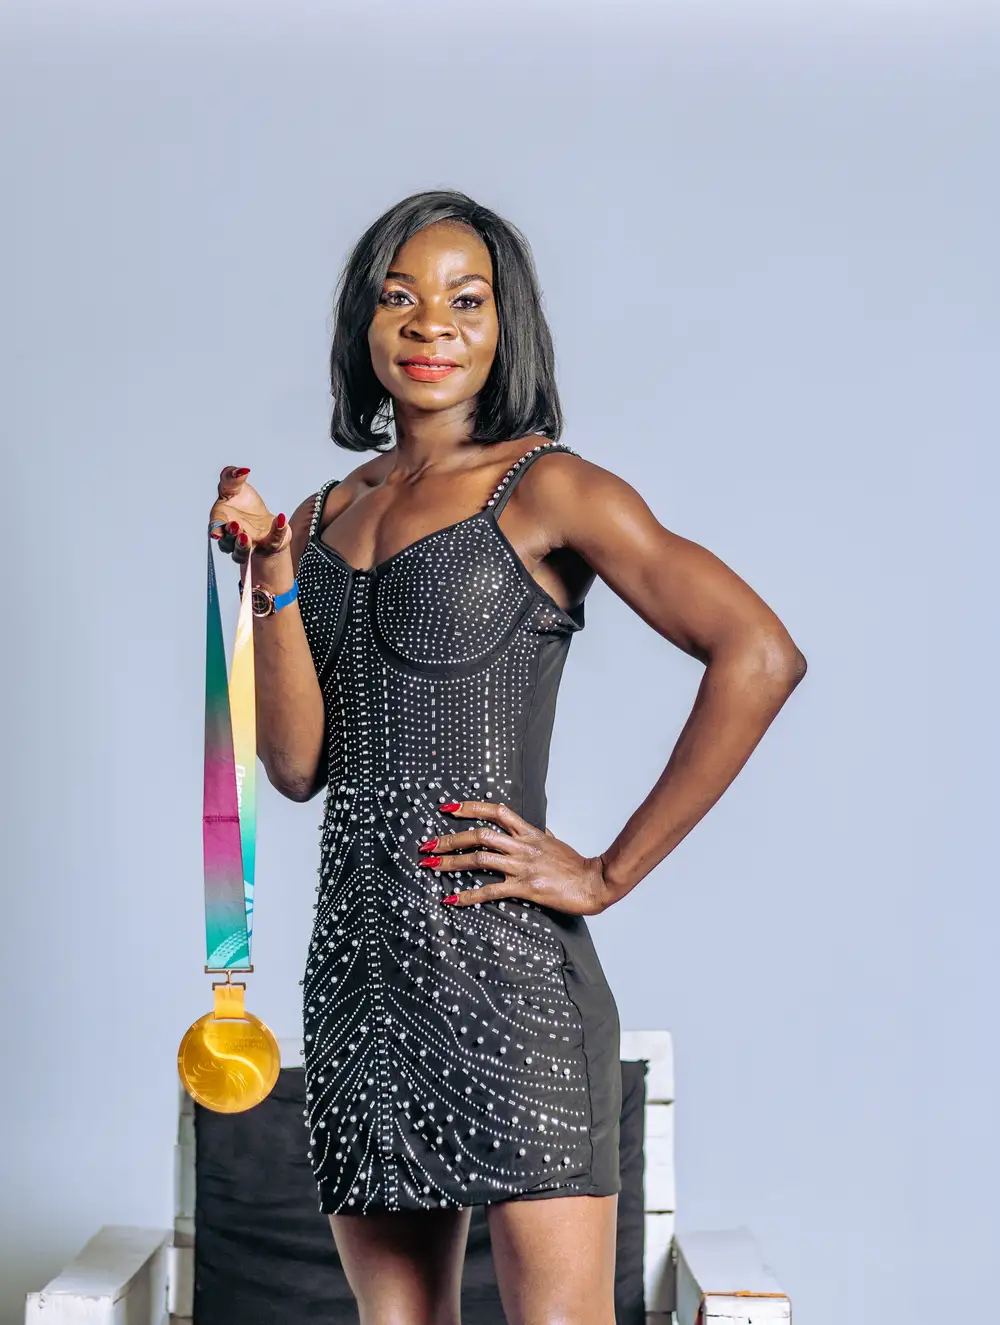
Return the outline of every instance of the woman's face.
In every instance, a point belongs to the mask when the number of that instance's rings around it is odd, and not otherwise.
[[[460,224],[440,222],[421,230],[401,247],[391,264],[368,335],[373,367],[379,380],[399,406],[425,411],[440,411],[473,399],[485,384],[496,353],[499,332],[497,309],[492,287],[493,271],[488,249],[476,232]]]

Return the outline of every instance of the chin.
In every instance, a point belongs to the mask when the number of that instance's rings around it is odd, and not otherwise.
[[[405,386],[399,384],[391,393],[396,401],[419,409],[438,410],[454,407],[471,398],[466,394],[446,389],[446,383],[429,383],[423,384],[414,382],[410,379],[406,379]]]

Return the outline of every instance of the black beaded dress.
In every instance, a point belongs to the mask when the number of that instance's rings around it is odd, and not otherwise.
[[[479,798],[505,803],[538,828],[545,828],[545,782],[558,685],[572,635],[583,626],[582,606],[567,614],[533,579],[496,522],[514,486],[540,456],[570,448],[546,441],[520,457],[479,512],[422,538],[367,571],[356,570],[320,538],[320,520],[330,482],[318,493],[310,537],[299,563],[300,609],[325,701],[328,773],[316,912],[303,981],[304,1056],[309,1153],[322,1212],[343,1214],[452,1207],[573,1194],[607,1195],[619,1191],[618,1134],[621,1089],[618,1014],[584,919],[520,900],[442,906],[444,894],[503,878],[497,872],[468,870],[445,876],[418,864],[421,841],[488,821],[457,819],[439,811],[442,803]]]

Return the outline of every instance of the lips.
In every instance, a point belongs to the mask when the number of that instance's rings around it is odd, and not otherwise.
[[[458,368],[457,364],[453,361],[441,358],[421,355],[415,355],[399,361],[402,369],[406,374],[415,380],[427,382],[437,381],[442,379]]]

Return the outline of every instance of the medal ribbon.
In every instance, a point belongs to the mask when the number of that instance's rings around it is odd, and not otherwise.
[[[203,831],[207,967],[212,970],[246,969],[250,966],[252,934],[256,836],[256,725],[251,580],[248,562],[228,683],[220,603],[210,538],[208,547]]]

